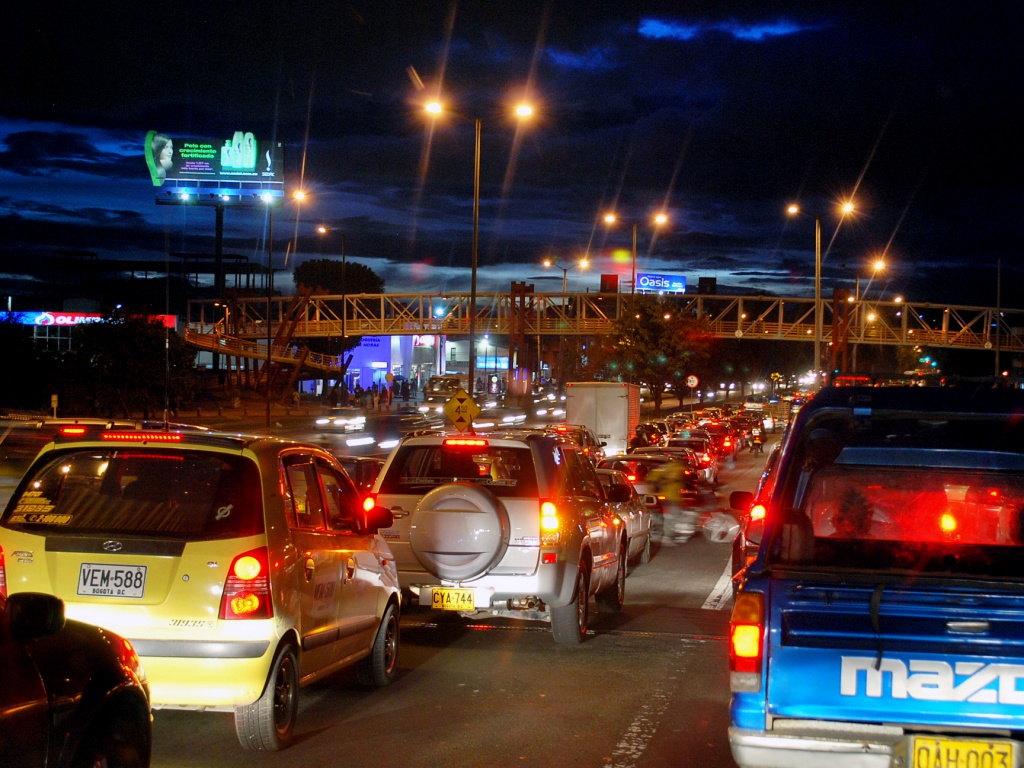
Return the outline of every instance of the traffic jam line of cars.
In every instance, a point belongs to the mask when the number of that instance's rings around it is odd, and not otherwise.
[[[62,429],[31,462],[0,518],[0,593],[4,671],[30,657],[41,682],[3,700],[0,753],[24,747],[26,755],[53,752],[129,766],[149,764],[152,710],[230,711],[241,747],[259,752],[283,749],[294,739],[301,687],[351,665],[360,683],[387,686],[397,671],[400,611],[409,601],[429,610],[549,621],[556,643],[578,644],[586,637],[593,599],[600,611],[621,611],[630,563],[645,564],[651,557],[651,512],[623,472],[597,469],[587,450],[559,431],[503,430],[483,435],[430,434],[406,437],[385,462],[367,457],[336,457],[317,445],[263,436],[232,435],[202,430],[141,429],[140,425],[97,423]],[[110,659],[92,650],[97,637],[120,654],[118,695],[77,696],[75,711],[46,719],[45,709],[25,703],[53,700],[47,685],[71,695]],[[68,659],[79,659],[84,668],[69,670]]]

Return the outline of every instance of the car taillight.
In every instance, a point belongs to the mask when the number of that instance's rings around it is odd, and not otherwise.
[[[749,518],[751,521],[756,520],[763,520],[766,515],[766,507],[762,504],[756,504],[750,509]]]
[[[730,622],[730,687],[733,692],[758,692],[761,687],[763,651],[764,617],[764,596],[760,592],[741,592],[736,596]]]
[[[269,561],[267,548],[257,548],[236,556],[230,565],[223,591],[219,615],[219,619],[265,619],[273,616]]]
[[[627,475],[627,480],[632,484],[636,482],[637,478],[638,477],[634,474],[629,474],[631,475]]]
[[[376,495],[372,494],[368,494],[363,500],[362,504],[364,511],[369,512],[376,506]]]
[[[0,547],[0,596],[7,597],[7,589],[6,578],[5,563],[3,549]]]
[[[103,432],[100,436],[103,441],[142,442],[149,443],[151,442],[178,443],[184,441],[184,436],[180,433],[158,432],[130,432],[121,431],[117,432]]]
[[[701,463],[708,466],[711,462],[711,457],[708,453],[704,453],[701,457]]]
[[[551,501],[541,501],[540,506],[540,536],[542,546],[551,546],[559,543],[561,535],[561,522],[559,518],[557,506]]]
[[[443,445],[447,447],[480,447],[488,445],[488,441],[484,439],[474,438],[448,438],[443,441]]]

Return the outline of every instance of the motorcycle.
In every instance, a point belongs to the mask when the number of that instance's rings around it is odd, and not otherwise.
[[[751,453],[756,455],[763,453],[764,439],[762,430],[758,429],[754,429],[752,432],[752,440],[750,450]]]

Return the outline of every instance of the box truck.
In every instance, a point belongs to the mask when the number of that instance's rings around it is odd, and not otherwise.
[[[625,453],[635,429],[640,420],[640,385],[616,382],[594,382],[568,382],[566,386],[566,421],[570,424],[582,424],[594,431],[600,441],[605,443],[604,451],[606,456]]]

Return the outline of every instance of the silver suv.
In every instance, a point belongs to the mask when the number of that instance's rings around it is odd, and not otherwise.
[[[590,595],[594,595],[600,610],[619,611],[623,602],[627,562],[627,531],[608,503],[627,501],[605,492],[593,464],[572,441],[553,434],[519,431],[463,436],[437,434],[406,438],[391,454],[367,503],[389,508],[395,519],[394,526],[381,531],[395,556],[401,587],[410,593],[414,605],[481,618],[497,616],[550,620],[555,641],[564,645],[581,643],[588,626]]]

